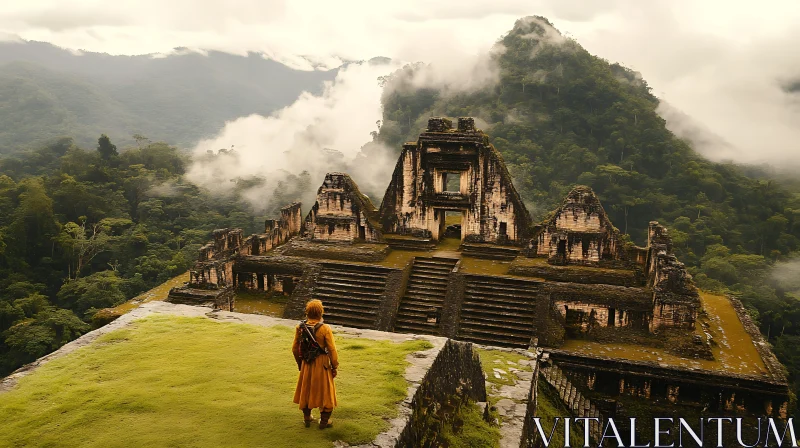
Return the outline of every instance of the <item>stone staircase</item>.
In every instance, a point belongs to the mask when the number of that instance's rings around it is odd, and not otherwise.
[[[324,318],[326,323],[371,329],[375,327],[377,314],[386,285],[386,278],[390,270],[383,268],[353,264],[333,263],[324,263],[319,277],[313,290],[312,297],[323,301],[325,312]]]
[[[399,236],[389,235],[385,235],[384,239],[391,249],[397,250],[416,251],[426,251],[434,249],[436,245],[436,242],[430,238],[423,238],[425,237],[416,238],[404,235]]]
[[[575,418],[597,418],[600,422],[590,421],[590,436],[596,440],[600,440],[602,436],[602,430],[604,426],[604,417],[590,400],[582,395],[578,389],[572,384],[562,370],[556,365],[551,363],[550,365],[542,365],[539,372],[549,385],[555,389],[559,396],[562,402]]]
[[[489,244],[473,243],[464,243],[462,246],[462,255],[477,258],[509,261],[515,259],[520,253],[520,248],[512,246],[502,246]]]
[[[428,322],[429,315],[441,310],[445,299],[450,274],[459,259],[454,258],[427,257],[416,257],[414,260],[405,295],[402,299],[396,320],[395,332],[430,334],[438,334],[439,322]]]
[[[467,275],[464,298],[460,314],[459,339],[486,345],[527,348],[532,337],[537,294],[539,286],[538,282],[507,277]]]

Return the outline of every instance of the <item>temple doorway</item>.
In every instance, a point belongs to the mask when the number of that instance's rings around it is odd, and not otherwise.
[[[443,224],[444,230],[442,234],[444,238],[456,238],[462,241],[462,224],[464,212],[448,210],[444,212],[444,217]]]

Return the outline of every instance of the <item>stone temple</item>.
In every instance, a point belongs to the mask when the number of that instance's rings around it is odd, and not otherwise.
[[[277,220],[267,220],[263,233],[245,237],[241,229],[216,229],[213,240],[202,249],[188,285],[171,290],[169,301],[234,310],[238,293],[284,298],[283,318],[301,319],[306,301],[315,297],[325,302],[327,323],[367,329],[437,335],[488,346],[535,348],[542,352],[540,367],[543,375],[575,416],[612,416],[624,412],[614,405],[615,397],[628,396],[719,411],[785,416],[789,393],[783,369],[738,300],[698,291],[683,264],[675,258],[667,228],[651,221],[646,247],[636,246],[611,223],[594,191],[577,185],[543,222],[533,222],[499,153],[470,118],[459,118],[455,125],[446,118],[431,118],[416,142],[405,143],[382,201],[377,207],[346,173],[327,173],[309,213],[303,217],[299,202],[285,206]]]

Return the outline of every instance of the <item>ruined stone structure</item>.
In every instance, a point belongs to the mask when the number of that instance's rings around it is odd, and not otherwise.
[[[619,245],[619,232],[610,222],[599,200],[589,187],[578,187],[571,191],[562,205],[545,224],[537,227],[536,235],[532,240],[530,250],[537,256],[545,256],[551,264],[578,264],[599,265],[601,261],[618,260],[622,254]]]
[[[186,286],[170,290],[169,301],[176,303],[210,305],[216,308],[234,310],[234,287],[242,282],[252,287],[276,289],[283,292],[286,278],[278,276],[264,277],[253,276],[234,269],[235,259],[240,256],[255,256],[265,253],[286,242],[294,236],[298,235],[301,229],[301,214],[300,203],[294,203],[282,208],[279,220],[266,220],[264,233],[253,235],[245,239],[241,229],[218,229],[213,232],[214,240],[201,248],[198,261],[190,272],[190,282]]]
[[[420,135],[418,141],[405,144],[381,206],[381,220],[387,232],[392,233],[428,237],[438,240],[444,235],[446,213],[454,213],[460,216],[460,237],[466,241],[505,244],[518,244],[526,235],[530,222],[530,217],[513,185],[509,174],[498,152],[488,141],[488,136],[476,129],[472,118],[459,118],[456,130],[449,119],[437,118],[430,120],[426,131]]]
[[[306,218],[304,233],[311,240],[326,242],[344,242],[363,241],[378,242],[382,240],[382,234],[378,221],[377,211],[369,198],[360,193],[356,184],[347,174],[339,173],[328,173],[325,178],[322,185],[318,190],[316,202]]]
[[[667,228],[651,221],[646,247],[633,246],[610,221],[598,197],[589,187],[577,186],[567,196],[562,205],[539,224],[534,225],[511,180],[501,156],[470,118],[459,118],[456,128],[445,118],[432,118],[416,142],[404,145],[379,210],[359,190],[354,180],[340,172],[326,175],[311,211],[302,220],[299,203],[285,207],[279,220],[266,222],[265,233],[245,238],[239,229],[215,230],[213,242],[203,248],[188,285],[171,291],[169,301],[212,305],[229,309],[235,306],[234,289],[286,296],[285,318],[301,319],[305,301],[315,297],[324,301],[328,323],[378,330],[436,335],[492,346],[527,348],[534,345],[549,351],[554,368],[546,369],[548,382],[564,382],[591,390],[603,380],[602,390],[623,394],[636,384],[638,396],[680,402],[682,396],[707,406],[708,395],[682,394],[694,386],[687,365],[694,360],[717,361],[712,336],[698,323],[704,304],[684,265],[675,258]],[[787,381],[777,361],[742,309],[736,309],[734,325],[745,327],[765,367],[754,367],[749,375],[708,374],[718,397],[733,396],[755,412],[780,412],[788,395]],[[566,349],[574,341],[638,344],[685,360],[672,365],[585,355]],[[568,389],[558,390],[581,415],[603,413]],[[769,410],[753,408],[759,393],[769,397]],[[593,370],[600,372],[590,380],[580,375]]]

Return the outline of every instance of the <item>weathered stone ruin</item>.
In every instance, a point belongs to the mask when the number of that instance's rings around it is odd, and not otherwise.
[[[381,220],[387,233],[418,236],[439,240],[445,234],[445,218],[447,211],[460,215],[460,236],[463,241],[505,244],[517,244],[526,236],[530,223],[530,217],[513,185],[509,174],[498,151],[490,144],[487,135],[476,129],[473,118],[459,118],[456,130],[449,119],[434,118],[429,121],[427,130],[420,135],[418,141],[405,144],[381,206]]]
[[[200,249],[199,259],[190,273],[190,282],[185,287],[171,289],[169,296],[169,302],[203,305],[210,305],[218,309],[234,310],[234,286],[241,284],[256,288],[292,292],[291,278],[276,275],[257,277],[244,273],[234,268],[236,257],[247,256],[255,256],[266,253],[299,234],[302,226],[300,203],[293,203],[282,208],[280,220],[266,220],[264,233],[252,235],[245,239],[241,229],[218,229],[213,232],[214,240]]]
[[[537,347],[545,352],[547,379],[590,391],[601,390],[611,398],[621,394],[722,409],[745,409],[754,413],[785,414],[789,387],[781,367],[741,306],[725,298],[722,304],[733,318],[725,323],[743,335],[757,355],[740,373],[726,373],[730,367],[719,354],[726,344],[706,320],[713,318],[683,264],[675,258],[667,228],[651,221],[646,247],[637,247],[611,223],[597,195],[589,187],[577,186],[568,194],[561,206],[540,223],[535,225],[516,191],[501,156],[470,118],[459,118],[455,129],[449,119],[432,118],[418,140],[404,145],[381,205],[377,209],[346,173],[328,173],[307,216],[302,220],[298,203],[284,208],[278,221],[267,221],[264,233],[244,238],[240,229],[215,230],[213,242],[203,248],[188,285],[171,291],[169,301],[234,309],[237,289],[286,297],[285,318],[300,319],[307,299],[323,299],[328,323],[376,330],[436,335],[489,346],[522,348]],[[621,344],[629,355],[641,350],[657,357],[642,360],[602,354]],[[571,406],[588,406],[573,393],[566,389]],[[587,407],[584,413],[609,412]]]
[[[531,241],[529,249],[535,256],[547,257],[550,264],[579,264],[598,265],[602,262],[606,263],[620,259],[623,254],[618,248],[620,233],[610,222],[599,200],[589,187],[576,187],[569,194],[560,208],[554,212],[544,225],[536,226],[535,236]]]
[[[303,234],[310,240],[325,242],[345,242],[362,241],[375,242],[382,241],[382,232],[378,223],[377,211],[369,198],[360,193],[356,184],[346,173],[328,173],[317,193],[317,200],[305,220]]]

